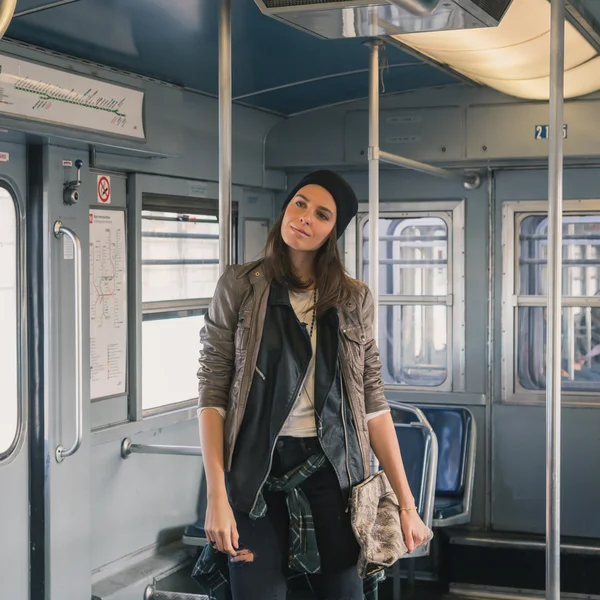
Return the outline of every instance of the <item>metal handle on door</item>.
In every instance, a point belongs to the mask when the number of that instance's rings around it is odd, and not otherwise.
[[[62,462],[64,458],[71,456],[80,448],[83,438],[83,384],[82,373],[83,363],[82,340],[82,268],[80,240],[72,230],[64,226],[61,221],[56,221],[54,225],[54,234],[56,238],[60,239],[64,233],[72,242],[75,250],[73,254],[75,273],[74,277],[75,339],[75,389],[76,411],[76,439],[69,449],[60,444],[56,449],[55,457],[58,463]]]

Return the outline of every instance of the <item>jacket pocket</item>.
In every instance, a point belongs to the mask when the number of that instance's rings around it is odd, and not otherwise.
[[[365,351],[365,346],[367,339],[365,331],[361,326],[355,326],[342,329],[342,335],[345,351],[346,359],[351,370],[351,372],[361,377],[364,371]]]
[[[343,335],[350,341],[363,346],[366,342],[366,334],[364,329],[360,326],[354,326],[352,327],[344,328],[342,331]]]

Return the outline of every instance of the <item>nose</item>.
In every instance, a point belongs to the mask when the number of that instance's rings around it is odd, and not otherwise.
[[[301,215],[300,220],[302,223],[309,224],[310,222],[310,220],[308,216],[302,216]]]

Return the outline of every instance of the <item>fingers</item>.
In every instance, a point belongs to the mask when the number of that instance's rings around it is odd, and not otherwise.
[[[231,530],[225,532],[221,532],[219,536],[220,546],[219,550],[234,557],[235,557],[237,553],[232,544],[232,539]]]
[[[231,540],[233,547],[237,550],[239,547],[239,534],[237,528],[237,524],[234,522],[231,533]]]
[[[409,553],[411,553],[417,548],[423,544],[427,538],[427,531],[420,529],[416,530],[412,530],[407,533],[405,542],[407,546]]]
[[[407,548],[408,552],[411,553],[413,552],[416,546],[415,545],[414,537],[412,533],[413,532],[408,532],[406,536],[405,537],[405,541]]]

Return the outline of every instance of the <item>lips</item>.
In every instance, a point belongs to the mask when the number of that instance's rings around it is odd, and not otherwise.
[[[298,234],[302,235],[306,237],[309,237],[308,233],[298,228],[291,225],[290,224],[291,229],[295,232],[300,233]]]

